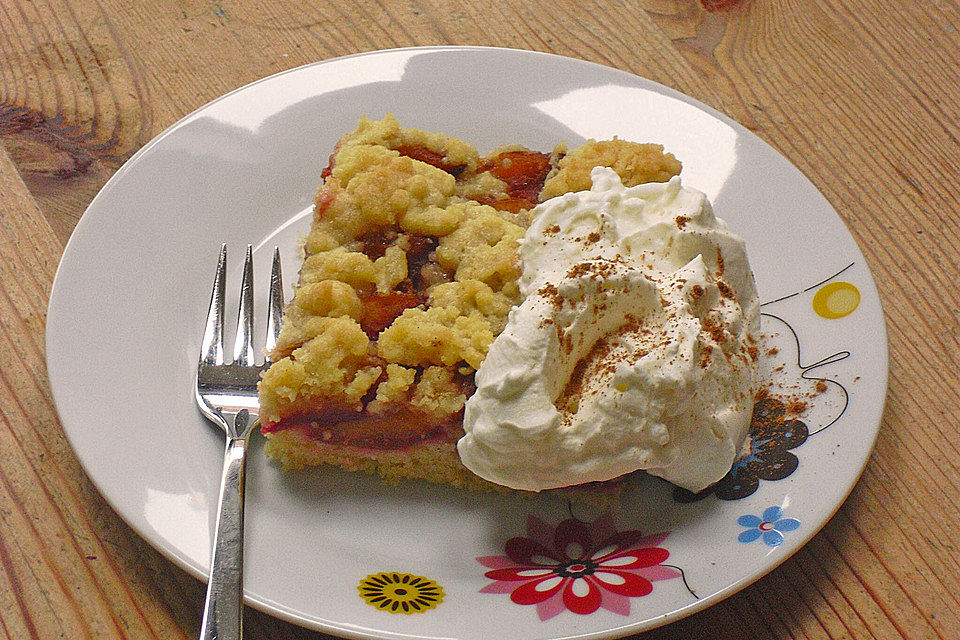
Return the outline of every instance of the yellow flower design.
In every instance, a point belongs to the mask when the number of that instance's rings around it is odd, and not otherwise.
[[[411,574],[392,572],[382,572],[369,575],[361,580],[358,586],[360,597],[372,606],[391,613],[414,614],[435,608],[443,600],[444,594],[443,589],[435,582],[425,577]]]
[[[841,281],[834,281],[820,288],[814,296],[812,304],[814,311],[822,317],[829,319],[838,319],[850,314],[860,305],[860,292],[853,284]]]

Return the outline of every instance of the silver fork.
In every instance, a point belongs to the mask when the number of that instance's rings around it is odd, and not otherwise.
[[[200,640],[239,640],[242,636],[243,586],[243,528],[245,463],[248,437],[258,419],[259,407],[257,384],[261,373],[270,362],[257,364],[253,345],[253,281],[252,247],[248,244],[242,279],[237,333],[232,363],[224,363],[224,304],[227,249],[225,243],[221,248],[203,339],[196,379],[196,400],[203,415],[221,427],[227,436],[209,580],[200,633]],[[275,248],[270,283],[266,349],[272,349],[279,333],[283,296],[279,251]]]

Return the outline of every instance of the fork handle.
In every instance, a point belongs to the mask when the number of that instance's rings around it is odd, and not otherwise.
[[[247,438],[228,437],[226,446],[217,513],[217,518],[210,573],[199,640],[240,640],[242,636],[243,583],[244,484]]]

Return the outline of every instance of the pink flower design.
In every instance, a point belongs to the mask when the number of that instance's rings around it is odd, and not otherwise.
[[[639,531],[617,532],[611,516],[605,515],[590,523],[571,519],[563,520],[555,529],[533,516],[528,518],[527,537],[514,537],[505,544],[506,556],[487,556],[477,558],[478,562],[491,570],[483,574],[494,581],[480,590],[481,593],[509,593],[512,602],[523,605],[535,605],[540,621],[551,619],[565,609],[580,615],[589,615],[601,608],[626,616],[630,611],[630,598],[645,596],[653,591],[652,582],[682,576],[679,570],[661,565],[669,556],[669,551],[658,546],[669,534],[663,533],[645,536]]]

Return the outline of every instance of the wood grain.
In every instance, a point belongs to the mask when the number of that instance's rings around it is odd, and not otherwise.
[[[314,61],[367,50],[413,45],[476,44],[526,48],[582,58],[637,73],[692,95],[737,119],[783,153],[811,179],[839,212],[864,250],[885,307],[890,348],[890,388],[877,446],[861,482],[825,529],[781,568],[715,607],[641,637],[941,639],[960,638],[960,292],[960,75],[960,7],[952,0],[886,2],[879,0],[703,0],[442,2],[177,0],[135,3],[112,0],[4,0],[0,5],[0,448],[0,638],[188,638],[196,636],[203,586],[158,555],[119,519],[88,480],[66,441],[53,407],[45,372],[43,335],[46,301],[63,245],[95,193],[123,162],[166,126],[220,94],[267,75]],[[301,639],[324,637],[248,610],[249,637]]]

